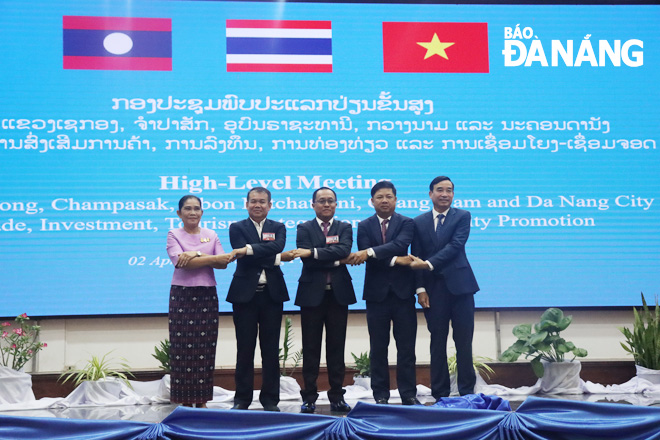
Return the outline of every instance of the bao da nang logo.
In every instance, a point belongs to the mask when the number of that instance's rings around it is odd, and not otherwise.
[[[564,66],[571,67],[588,66],[597,67],[616,66],[639,67],[643,65],[643,41],[638,39],[618,40],[591,39],[592,35],[587,33],[582,40],[540,40],[531,27],[521,28],[519,24],[514,27],[504,27],[504,47],[502,51],[505,67],[532,66],[553,67]]]

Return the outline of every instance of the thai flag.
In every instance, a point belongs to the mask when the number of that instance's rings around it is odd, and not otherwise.
[[[332,30],[330,21],[267,20],[226,20],[227,57],[227,72],[332,72]]]
[[[63,16],[63,69],[125,70],[139,70],[172,71],[172,34],[171,19],[166,18],[105,17],[83,16]]]

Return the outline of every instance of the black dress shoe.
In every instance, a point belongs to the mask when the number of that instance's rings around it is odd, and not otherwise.
[[[410,397],[408,398],[403,398],[402,401],[402,405],[421,405],[421,402],[415,397]]]
[[[263,407],[264,411],[279,412],[281,411],[277,405],[269,404],[264,404]]]
[[[384,398],[379,398],[375,400],[376,402],[376,404],[388,404],[388,399]]]
[[[249,404],[241,403],[235,403],[231,409],[234,410],[246,410],[249,408]]]
[[[351,411],[351,407],[343,400],[336,402],[331,402],[331,412],[342,413],[347,413]]]
[[[304,402],[301,406],[301,413],[314,413],[316,409],[316,406],[314,402]]]

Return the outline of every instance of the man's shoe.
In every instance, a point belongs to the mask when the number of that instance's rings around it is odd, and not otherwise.
[[[336,402],[331,402],[331,412],[342,413],[347,413],[351,411],[351,407],[343,400]]]
[[[269,404],[265,404],[267,405],[263,405],[263,407],[264,411],[279,412],[281,411],[277,405]]]
[[[314,402],[304,402],[301,406],[301,413],[314,413],[316,409],[316,406]]]
[[[249,408],[249,404],[241,403],[235,403],[231,409],[234,410],[246,410]]]
[[[409,398],[403,398],[402,401],[402,405],[421,405],[421,402],[415,397],[411,397]]]
[[[388,399],[384,398],[379,398],[375,400],[376,402],[376,404],[388,404]]]

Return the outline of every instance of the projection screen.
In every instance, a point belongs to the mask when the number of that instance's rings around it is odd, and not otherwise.
[[[31,2],[3,1],[0,17],[0,111],[0,223],[2,280],[0,315],[60,316],[166,313],[173,268],[164,249],[168,229],[180,227],[176,201],[187,193],[202,198],[205,226],[215,230],[227,252],[229,224],[247,217],[244,200],[250,187],[265,186],[274,194],[270,218],[286,223],[287,250],[295,247],[296,224],[313,218],[311,193],[320,186],[333,187],[338,197],[337,219],[354,224],[373,214],[369,190],[376,181],[391,180],[398,190],[398,212],[413,218],[431,209],[428,185],[436,175],[449,175],[455,184],[454,206],[472,212],[472,229],[466,250],[482,290],[475,298],[479,308],[564,306],[608,307],[638,305],[640,290],[652,296],[660,285],[660,233],[659,194],[660,6],[480,5],[169,1],[104,2],[41,0]],[[222,312],[232,310],[224,300],[234,266],[216,271]],[[282,265],[293,300],[302,263],[296,261]],[[364,266],[350,268],[358,298],[362,296]],[[297,311],[291,300],[284,309]]]

